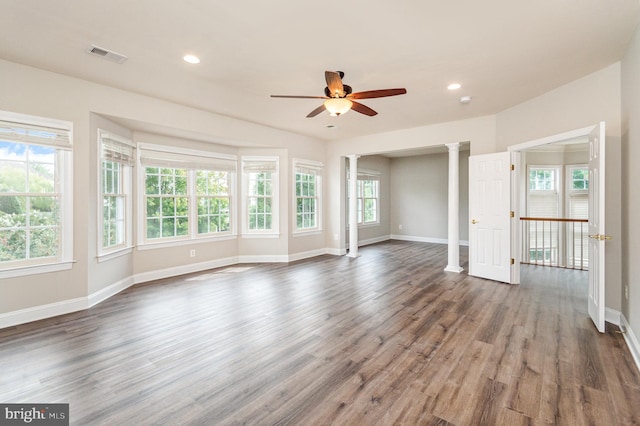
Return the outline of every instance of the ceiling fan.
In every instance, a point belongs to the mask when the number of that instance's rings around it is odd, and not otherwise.
[[[369,116],[374,116],[378,113],[370,108],[356,101],[356,100],[400,95],[407,93],[405,88],[375,90],[352,93],[351,86],[343,84],[342,79],[345,74],[341,71],[325,71],[325,77],[327,85],[324,90],[325,96],[306,96],[284,95],[271,95],[271,97],[278,98],[298,98],[325,99],[324,103],[309,113],[306,118],[314,117],[325,110],[329,112],[331,116],[338,116],[347,112],[351,109],[362,114]]]

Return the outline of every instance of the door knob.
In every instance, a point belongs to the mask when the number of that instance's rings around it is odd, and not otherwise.
[[[473,219],[471,221],[472,224],[476,224],[479,223],[477,220]]]
[[[588,235],[588,237],[594,239],[602,241],[605,240],[612,240],[612,236],[606,235],[596,234],[594,235]]]

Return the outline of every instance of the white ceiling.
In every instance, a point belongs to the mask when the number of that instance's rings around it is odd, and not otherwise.
[[[345,138],[495,113],[614,63],[621,58],[640,20],[639,0],[394,0],[361,0],[312,2],[297,0],[249,0],[227,1],[197,0],[1,0],[0,58],[37,67],[261,124],[328,140]],[[321,102],[313,99],[273,99],[269,94],[323,95],[325,70],[344,70],[344,82],[357,91],[405,87],[407,95],[361,101],[380,113],[372,118],[354,112],[331,118],[326,112],[312,119],[304,117]],[[125,55],[129,58],[122,66],[85,53],[91,43]],[[180,59],[188,52],[200,56],[200,65],[188,65]],[[464,87],[454,93],[445,89],[450,82],[460,82]],[[473,96],[472,102],[464,105],[457,101],[463,95]]]

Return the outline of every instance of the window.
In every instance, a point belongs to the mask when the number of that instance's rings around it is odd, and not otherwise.
[[[322,230],[320,213],[321,211],[321,179],[322,163],[310,162],[299,160],[294,160],[295,204],[295,211],[296,225],[293,232]]]
[[[278,157],[243,157],[243,163],[244,183],[243,187],[244,193],[244,212],[243,225],[245,234],[260,235],[278,235],[278,200],[277,196],[278,182]]]
[[[6,271],[0,277],[6,277],[70,268],[61,264],[71,262],[72,250],[71,160],[71,123],[0,111],[0,270],[33,267],[23,272]],[[45,264],[55,266],[42,269]]]
[[[145,176],[146,239],[158,239],[185,236],[189,236],[189,203],[187,177],[187,169],[156,167],[145,167]]]
[[[140,200],[143,223],[141,227],[140,238],[141,243],[169,242],[207,237],[215,237],[234,234],[234,226],[232,218],[233,206],[233,179],[236,161],[235,157],[206,152],[146,144],[139,144],[141,170],[140,174],[144,187]]]
[[[198,170],[196,173],[196,190],[198,210],[198,235],[226,232],[230,231],[230,182],[229,173],[225,171]]]
[[[547,166],[543,167],[533,166],[529,166],[529,175],[527,211],[527,215],[531,217],[550,218],[557,218],[561,216],[560,207],[560,198],[561,194],[559,188],[560,168]]]
[[[103,255],[131,247],[131,223],[132,219],[131,196],[132,168],[134,164],[133,147],[127,139],[114,135],[102,130],[98,130],[100,149],[100,167],[101,173],[99,183],[101,196],[99,202],[99,244],[98,255]]]
[[[357,223],[363,225],[379,223],[379,186],[380,174],[375,171],[366,171],[358,170],[357,189]],[[347,192],[350,197],[349,190],[349,174],[347,169]]]
[[[528,166],[528,178],[527,216],[535,218],[561,218],[561,213],[560,170],[560,166]],[[536,220],[529,223],[528,237],[529,241],[529,260],[534,263],[540,263],[544,262],[557,265],[559,258],[559,222],[548,222],[547,228],[538,225]]]
[[[572,165],[567,167],[567,217],[573,219],[588,219],[588,202],[589,174],[588,165]],[[568,243],[567,247],[568,261],[569,266],[574,267],[588,268],[588,223],[572,223],[570,228],[567,229],[567,239]]]

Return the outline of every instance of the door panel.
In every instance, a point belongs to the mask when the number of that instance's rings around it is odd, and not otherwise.
[[[604,333],[605,323],[605,243],[608,238],[605,234],[605,201],[604,197],[605,159],[605,124],[602,122],[589,133],[589,196],[588,200],[589,218],[589,241],[588,245],[589,273],[588,312],[598,330]]]
[[[508,152],[475,156],[469,157],[469,206],[470,222],[469,238],[470,242],[469,251],[469,274],[475,276],[509,283],[511,278],[510,249],[511,240],[510,203],[510,156]]]

